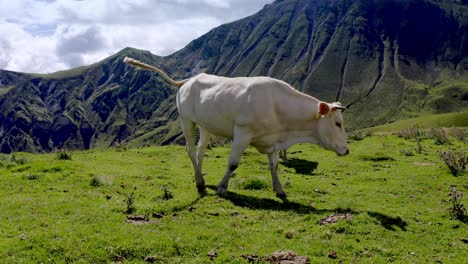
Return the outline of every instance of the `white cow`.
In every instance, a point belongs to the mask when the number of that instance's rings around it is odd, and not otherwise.
[[[277,175],[278,155],[279,150],[285,150],[295,143],[306,142],[316,144],[326,149],[334,151],[339,155],[347,155],[349,151],[341,113],[345,108],[339,103],[326,103],[306,94],[299,92],[283,81],[267,77],[249,77],[227,78],[203,73],[181,81],[175,81],[161,70],[136,60],[126,57],[123,62],[142,68],[157,72],[173,86],[179,87],[176,98],[179,115],[181,119],[183,132],[186,140],[186,147],[194,168],[196,184],[199,192],[205,192],[205,184],[202,174],[202,164],[205,151],[211,135],[219,136],[232,139],[232,147],[226,172],[217,189],[217,194],[221,196],[226,194],[230,176],[237,168],[244,151],[250,145],[254,146],[260,153],[267,154],[272,177],[273,187],[278,197],[286,197]],[[195,143],[195,130],[197,124],[200,131],[200,137],[197,151]]]

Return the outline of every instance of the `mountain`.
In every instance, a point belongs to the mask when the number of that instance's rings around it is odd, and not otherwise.
[[[180,139],[180,132],[175,105],[175,91],[155,74],[135,69],[122,63],[123,56],[130,56],[162,68],[176,79],[189,77],[201,72],[227,76],[249,76],[268,75],[288,82],[297,89],[326,101],[340,101],[350,109],[345,112],[346,126],[351,129],[373,126],[430,113],[444,113],[468,110],[468,1],[444,0],[277,0],[252,16],[218,27],[190,43],[183,49],[169,56],[160,57],[145,51],[128,48],[96,64],[51,74],[30,74],[0,71],[0,151],[48,151],[56,147],[86,149],[94,147],[105,147],[123,141],[136,145],[171,143]]]
[[[193,72],[204,71],[220,75],[235,76],[267,75],[282,79],[302,91],[327,101],[340,101],[351,108],[348,114],[352,127],[371,126],[428,111],[442,112],[456,110],[467,106],[467,90],[463,82],[467,80],[468,58],[468,8],[465,4],[459,1],[378,0],[356,1],[335,1],[283,0],[267,6],[255,15],[236,22],[218,27],[167,59],[176,66],[179,72]],[[446,93],[460,95],[455,99],[437,97]],[[449,85],[453,80],[463,81],[453,84]],[[445,103],[454,105],[449,107]]]
[[[126,66],[122,61],[124,56],[140,57],[145,56],[153,62],[157,62],[162,59],[147,52],[127,48],[115,55],[93,65],[55,73],[42,75],[38,74],[24,74],[4,71],[0,73],[0,152],[23,151],[49,151],[54,148],[87,149],[93,147],[106,147],[117,142],[127,139],[130,135],[138,135],[139,129],[150,126],[149,130],[165,125],[169,119],[174,120],[177,116],[176,107],[163,102],[168,98],[174,99],[174,90],[164,82],[159,81],[156,75]]]

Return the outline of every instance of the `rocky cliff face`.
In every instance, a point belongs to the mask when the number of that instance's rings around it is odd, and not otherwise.
[[[191,43],[184,49],[169,57],[169,61],[181,72],[197,73],[201,71],[230,76],[246,76],[267,75],[282,79],[302,91],[327,101],[340,101],[349,107],[348,117],[353,128],[375,125],[421,112],[436,110],[430,103],[433,99],[431,88],[449,80],[466,80],[468,65],[468,7],[459,1],[388,0],[334,1],[283,0],[267,6],[257,14],[239,21],[219,27]],[[407,100],[408,97],[417,97],[413,100]]]
[[[251,76],[266,75],[284,80],[300,90],[325,101],[340,101],[349,107],[345,117],[348,127],[357,128],[379,124],[428,112],[435,113],[464,110],[468,108],[468,86],[467,81],[468,59],[468,9],[466,1],[392,0],[277,0],[256,14],[238,21],[220,26],[192,42],[183,49],[168,57],[159,57],[147,52],[128,48],[96,64],[46,75],[23,74],[0,70],[0,151],[48,151],[56,147],[87,149],[100,146],[104,147],[120,141],[129,141],[136,145],[153,144],[165,144],[175,141],[180,135],[175,107],[174,90],[153,73],[137,70],[122,63],[123,56],[130,56],[161,67],[175,78],[186,78],[202,72],[226,76]]]
[[[0,78],[3,85],[0,89],[0,147],[2,152],[20,151],[49,151],[54,148],[60,148],[87,149],[92,147],[107,146],[127,139],[138,132],[144,124],[148,130],[164,125],[171,119],[176,119],[175,108],[171,108],[166,115],[153,118],[153,113],[157,112],[162,102],[174,93],[173,89],[166,84],[159,81],[155,75],[148,72],[136,70],[123,64],[122,60],[124,56],[146,57],[156,63],[160,58],[147,52],[143,52],[132,49],[126,49],[103,61],[89,66],[47,75],[37,75],[23,74],[1,71]]]

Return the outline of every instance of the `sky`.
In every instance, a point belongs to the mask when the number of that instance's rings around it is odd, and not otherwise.
[[[225,23],[237,20],[255,13],[274,0],[0,0],[0,69],[33,73],[48,73],[90,64],[103,59],[127,47],[148,50],[154,54],[162,56],[168,55],[184,47],[192,40],[206,33],[213,28]]]

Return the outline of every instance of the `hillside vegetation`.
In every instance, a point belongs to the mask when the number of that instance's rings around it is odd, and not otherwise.
[[[454,113],[432,115],[428,115],[410,119],[401,120],[388,124],[380,126],[373,127],[369,129],[363,129],[366,130],[370,130],[376,132],[393,132],[411,128],[416,126],[423,129],[427,128],[460,127],[468,127],[468,112],[458,112]]]
[[[468,193],[467,173],[454,177],[439,157],[439,152],[451,149],[468,152],[467,144],[451,136],[450,144],[436,145],[431,137],[421,140],[421,152],[416,152],[417,144],[412,138],[406,139],[390,136],[372,136],[350,143],[351,154],[342,158],[312,145],[297,145],[290,150],[289,162],[280,164],[279,171],[281,180],[289,197],[288,202],[275,198],[268,170],[267,158],[248,148],[236,174],[231,181],[227,198],[220,198],[215,195],[215,187],[224,173],[229,147],[216,147],[208,150],[205,164],[208,193],[201,197],[196,191],[191,164],[183,146],[170,146],[129,149],[125,148],[40,154],[16,153],[12,155],[0,155],[0,230],[0,258],[3,263],[106,263],[113,262],[136,263],[248,263],[255,260],[266,262],[276,250],[290,250],[309,259],[311,263],[433,263],[465,263],[468,258],[468,232],[467,223],[451,217],[452,199],[448,194],[452,185],[460,192]],[[466,198],[460,202],[467,204]]]

